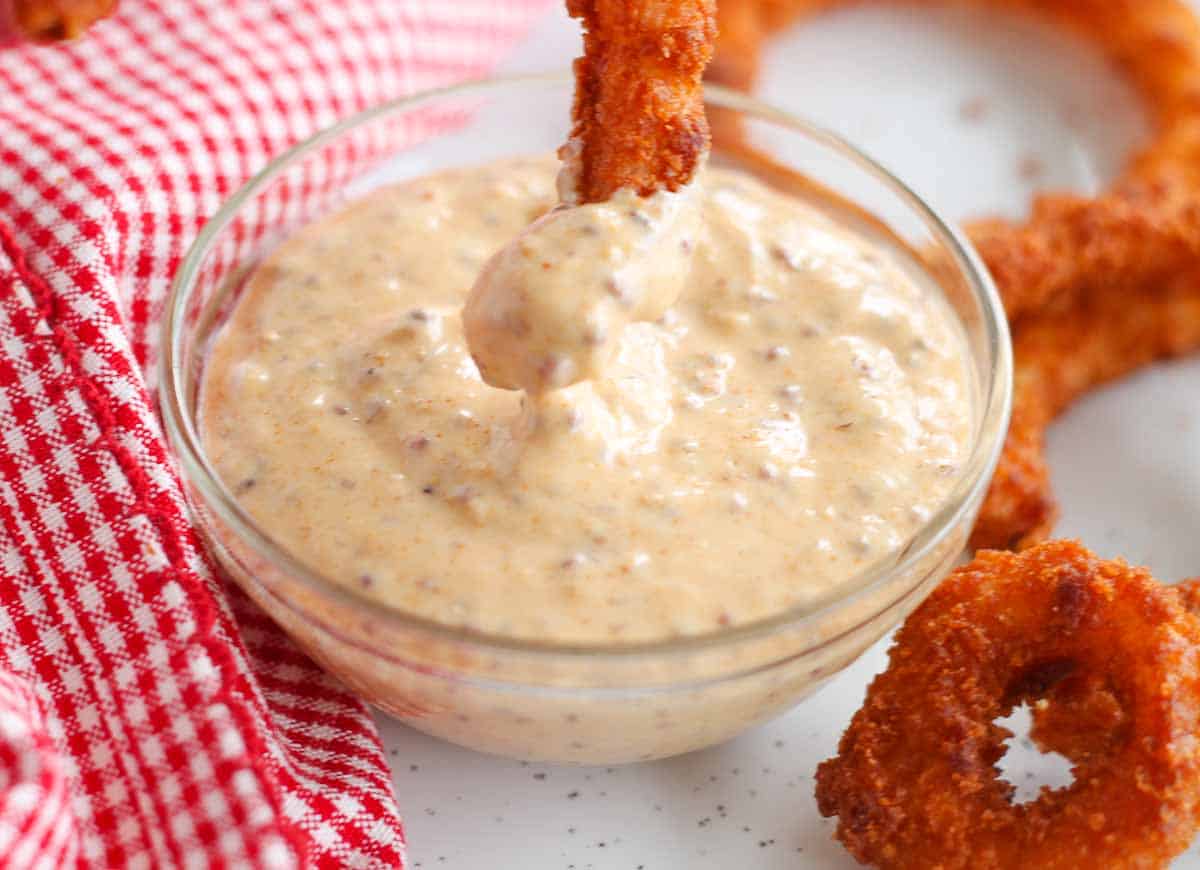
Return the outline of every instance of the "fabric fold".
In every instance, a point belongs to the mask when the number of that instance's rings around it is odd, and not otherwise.
[[[204,220],[247,178],[288,145],[340,118],[379,101],[483,74],[521,34],[545,0],[467,0],[450,4],[384,0],[149,3],[127,0],[114,18],[97,24],[83,41],[55,47],[21,46],[0,51],[0,461],[0,555],[3,574],[0,619],[0,849],[12,866],[261,866],[402,867],[405,845],[386,763],[366,706],[301,655],[276,626],[215,573],[189,520],[181,483],[164,443],[152,395],[159,317],[172,274]]]

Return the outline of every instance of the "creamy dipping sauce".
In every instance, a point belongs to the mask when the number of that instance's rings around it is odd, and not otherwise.
[[[947,497],[967,459],[973,427],[973,395],[963,334],[946,302],[891,250],[747,176],[709,168],[687,195],[699,220],[653,252],[659,264],[626,285],[613,249],[634,250],[656,230],[655,203],[632,196],[561,213],[553,232],[534,235],[529,261],[509,266],[561,277],[561,293],[542,294],[530,308],[539,312],[518,354],[496,310],[477,312],[472,344],[495,380],[530,392],[496,388],[483,382],[464,335],[462,308],[486,261],[555,204],[555,162],[547,157],[446,172],[379,191],[296,234],[261,265],[211,352],[202,393],[202,425],[208,455],[234,496],[267,533],[319,571],[391,606],[447,624],[517,637],[562,642],[631,642],[713,631],[828,597],[862,569],[902,547]],[[654,292],[656,281],[683,280],[678,297]],[[571,371],[554,373],[557,358],[569,359]]]
[[[609,202],[554,208],[486,262],[463,309],[463,324],[470,351],[484,381],[493,386],[539,393],[606,376],[629,323],[659,319],[675,304],[687,282],[700,221],[694,186],[677,193],[664,191],[643,199],[630,190],[618,191]]]

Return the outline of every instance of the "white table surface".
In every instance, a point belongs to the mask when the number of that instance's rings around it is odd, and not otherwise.
[[[484,756],[424,736],[381,714],[378,718],[407,827],[412,867],[464,870],[615,870],[847,868],[857,865],[830,839],[832,824],[818,816],[812,794],[814,767],[832,753],[870,678],[884,663],[884,646],[879,645],[790,713],[725,745],[679,758],[636,766],[597,769],[531,765]],[[869,151],[952,219],[996,211],[1020,215],[1034,187],[1067,186],[1087,191],[1110,177],[1142,128],[1135,100],[1089,53],[1025,23],[976,14],[860,9],[799,27],[773,43],[760,95],[835,129]],[[1151,369],[1083,400],[1053,428],[1049,453],[1064,515],[1058,533],[1080,538],[1097,551],[1148,565],[1165,581],[1200,572],[1200,358]],[[557,10],[540,23],[505,68],[511,72],[563,68],[578,50],[575,26]],[[1059,761],[1013,751],[1005,760],[1010,779],[1028,789],[1064,775]],[[1200,868],[1199,847],[1177,861],[1176,868]]]

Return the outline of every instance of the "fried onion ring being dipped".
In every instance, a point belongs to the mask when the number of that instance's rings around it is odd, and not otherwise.
[[[631,189],[645,197],[659,190],[674,191],[689,183],[709,150],[709,135],[703,101],[702,76],[713,53],[716,36],[716,0],[567,0],[568,14],[583,20],[585,54],[574,62],[576,85],[571,136],[562,156],[572,171],[567,191],[559,190],[565,201],[604,202],[620,189]]]
[[[1200,821],[1200,623],[1181,605],[1179,596],[1140,569],[1101,560],[1073,542],[1050,542],[1016,554],[986,552],[950,576],[908,619],[896,636],[887,670],[873,681],[863,704],[840,741],[838,755],[818,767],[816,795],[822,815],[838,817],[837,838],[862,862],[885,868],[1158,868],[1187,847]],[[1034,706],[1035,737],[1071,758],[1075,782],[1023,804],[1013,803],[1014,786],[1001,779],[996,766],[1011,732],[994,723],[1024,701]],[[1053,717],[1056,702],[1078,715]]]
[[[538,396],[599,376],[611,361],[624,328],[631,322],[656,319],[675,303],[686,280],[699,219],[690,197],[692,179],[708,154],[709,136],[703,105],[702,75],[712,53],[715,36],[715,0],[568,0],[568,11],[583,20],[585,54],[575,64],[576,83],[571,137],[559,152],[564,164],[557,184],[562,205],[538,220],[488,261],[476,280],[462,317],[473,360],[488,385]],[[571,251],[554,275],[547,272],[548,251]]]

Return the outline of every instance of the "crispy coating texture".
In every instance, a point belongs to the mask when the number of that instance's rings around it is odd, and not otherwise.
[[[1079,758],[1089,754],[1109,752],[1128,726],[1129,717],[1103,677],[1094,675],[1066,678],[1050,689],[1044,697],[1032,706],[1031,740],[1044,752],[1057,752],[1069,758]],[[1169,587],[1186,611],[1194,617],[1200,615],[1200,578],[1194,578]]]
[[[1188,352],[1200,345],[1200,308],[1196,303],[1200,281],[1200,24],[1183,0],[901,0],[907,3],[994,7],[1037,14],[1093,43],[1139,92],[1156,133],[1108,190],[1093,199],[1063,192],[1038,195],[1026,221],[980,220],[967,229],[996,281],[1013,327],[1017,378],[1012,428],[991,490],[981,512],[972,540],[976,547],[1024,547],[1046,538],[1058,514],[1044,455],[1045,427],[1082,392],[1162,358]],[[721,35],[710,79],[748,90],[757,76],[761,44],[770,33],[800,17],[859,0],[724,0],[720,8]],[[717,144],[739,142],[740,128],[728,117],[713,120]]]
[[[575,171],[574,198],[583,203],[604,201],[621,188],[631,188],[645,196],[662,189],[675,190],[691,181],[709,148],[709,133],[703,104],[702,75],[712,55],[716,36],[716,0],[567,0],[568,13],[583,20],[585,54],[574,63],[576,83],[571,139],[562,156]]]
[[[1058,753],[1077,762],[1087,758],[1112,754],[1122,742],[1129,739],[1130,716],[1101,674],[1064,680],[1047,691],[1045,695],[1031,706],[1032,724],[1029,737],[1041,751]]]
[[[864,703],[842,737],[837,756],[818,767],[816,794],[821,813],[838,817],[836,836],[859,861],[882,868],[1140,868],[1161,867],[1189,845],[1200,819],[1200,622],[1182,607],[1179,596],[1141,569],[1098,558],[1073,542],[1049,542],[1019,554],[987,552],[954,573],[911,615],[897,634],[888,667],[870,686]],[[1035,706],[1035,735],[1073,760],[1074,782],[1062,789],[1045,789],[1031,803],[1014,803],[1014,789],[995,768],[1011,733],[994,722],[1025,701]],[[1072,718],[1046,712],[1075,698]]]
[[[1143,288],[1133,296],[1124,285],[1109,285],[1087,293],[1066,309],[1045,311],[1019,320],[1014,329],[1015,378],[1013,416],[1004,451],[973,532],[972,543],[975,547],[1022,548],[1046,537],[1059,513],[1051,491],[1045,452],[1045,432],[1050,423],[1074,401],[1098,385],[1117,379],[1155,360],[1180,356],[1200,349],[1200,265],[1155,288]]]
[[[1171,587],[1179,597],[1184,608],[1194,615],[1200,616],[1200,577],[1196,577],[1178,583]]]
[[[14,21],[19,30],[28,38],[41,41],[54,41],[78,38],[93,23],[115,12],[117,0],[13,0]]]

